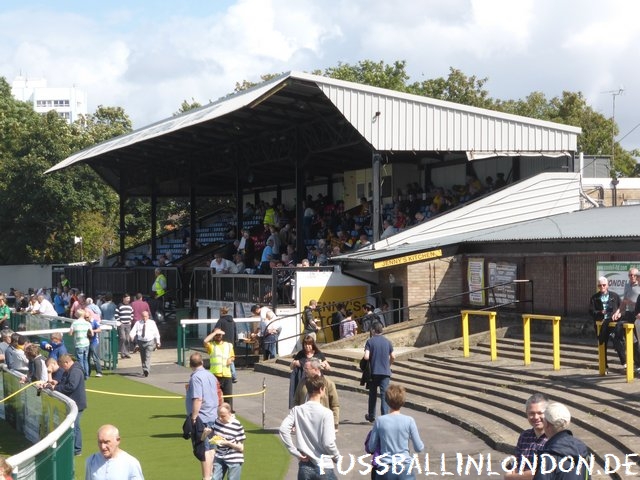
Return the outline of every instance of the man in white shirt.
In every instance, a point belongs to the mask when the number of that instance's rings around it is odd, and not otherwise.
[[[112,425],[103,425],[98,431],[98,445],[100,452],[92,454],[86,461],[85,470],[85,480],[144,480],[143,474],[139,461],[134,457],[119,447],[120,441],[120,437],[118,429]]]
[[[39,305],[38,309],[35,313],[51,316],[56,316],[58,315],[52,303],[47,299],[43,293],[42,293],[37,296]]]
[[[141,360],[144,377],[148,377],[150,372],[152,352],[161,347],[160,334],[156,322],[150,319],[150,313],[147,311],[143,311],[141,320],[135,323],[129,334],[131,340],[136,342],[134,351],[139,351]]]
[[[220,274],[225,274],[230,273],[234,266],[233,262],[222,257],[222,253],[216,253],[213,259],[210,264],[210,268],[212,269],[212,273]]]

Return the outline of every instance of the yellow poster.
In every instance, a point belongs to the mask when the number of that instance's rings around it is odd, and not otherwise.
[[[358,286],[335,286],[305,287],[301,288],[301,307],[309,305],[310,300],[316,300],[318,303],[318,307],[314,313],[314,317],[320,320],[320,326],[323,327],[317,334],[317,341],[321,343],[330,342],[334,340],[333,332],[331,327],[332,317],[338,303],[345,303],[346,309],[352,310],[355,317],[360,317],[363,313],[362,307],[367,301],[368,287],[364,285]],[[303,320],[301,315],[301,330],[303,327],[302,322]]]

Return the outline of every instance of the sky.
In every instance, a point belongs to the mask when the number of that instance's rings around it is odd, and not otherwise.
[[[261,74],[313,70],[366,60],[392,62],[405,59],[411,82],[447,76],[452,66],[467,75],[487,79],[485,87],[494,99],[521,99],[538,90],[550,98],[562,95],[562,91],[581,92],[595,110],[611,118],[615,100],[615,118],[620,130],[617,140],[628,150],[640,147],[640,3],[636,0],[265,0],[55,0],[1,0],[0,5],[0,74],[10,83],[18,76],[46,78],[49,87],[77,87],[87,91],[90,114],[100,105],[123,107],[137,129],[173,115],[184,100],[205,104],[231,93],[238,81],[259,81]]]

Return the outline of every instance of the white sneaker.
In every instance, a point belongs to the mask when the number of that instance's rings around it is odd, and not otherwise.
[[[99,377],[101,377],[104,376],[100,373],[98,373],[94,376]]]

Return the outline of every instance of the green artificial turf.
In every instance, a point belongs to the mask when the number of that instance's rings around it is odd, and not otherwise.
[[[176,479],[201,479],[200,463],[193,455],[190,441],[182,438],[182,425],[186,415],[184,398],[161,389],[128,379],[122,376],[107,373],[100,379],[90,379],[87,383],[88,406],[81,419],[83,443],[83,454],[75,458],[76,478],[83,479],[85,459],[97,451],[96,432],[101,425],[109,423],[118,426],[121,436],[121,448],[138,458],[142,466],[145,479],[150,480],[167,478]],[[279,480],[285,477],[290,460],[290,456],[276,435],[263,432],[260,427],[238,417],[248,435],[245,444],[245,462],[242,473],[242,479],[258,479]],[[88,390],[122,393],[133,396],[116,396],[92,392]]]

